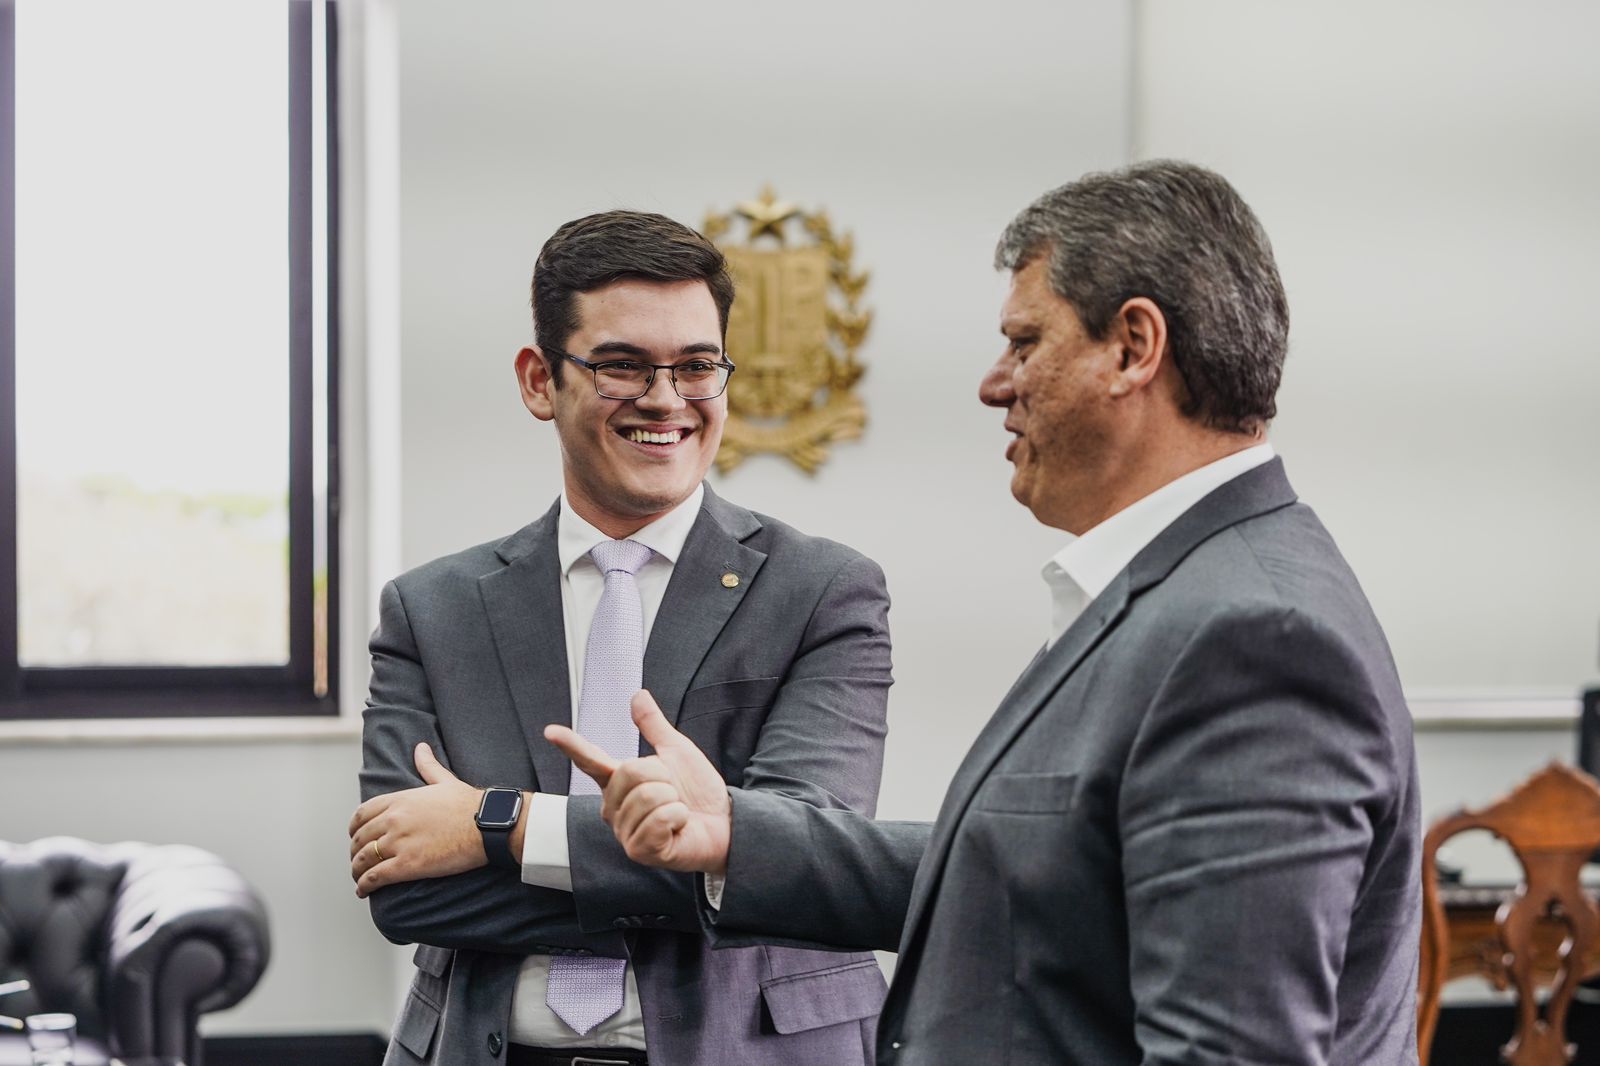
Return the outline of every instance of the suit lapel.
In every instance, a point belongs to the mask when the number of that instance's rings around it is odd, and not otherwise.
[[[952,780],[916,879],[902,936],[900,972],[914,973],[906,963],[917,942],[957,828],[978,788],[1001,756],[1071,674],[1118,623],[1139,595],[1165,578],[1195,548],[1215,534],[1242,521],[1295,503],[1295,496],[1285,476],[1281,460],[1274,459],[1223,484],[1184,513],[1149,543],[1093,602],[1056,643],[1028,666],[986,725]]]
[[[908,950],[944,864],[954,834],[975,793],[995,763],[1051,696],[1125,613],[1128,602],[1128,583],[1125,573],[1118,576],[1052,646],[1033,659],[983,729],[957,771],[948,790],[915,883],[902,938],[901,952]]]
[[[742,543],[762,527],[751,513],[720,499],[707,485],[703,505],[673,571],[655,620],[643,662],[643,680],[670,722],[676,724],[684,694],[700,665],[754,581],[767,555]],[[729,587],[728,574],[737,581]]]
[[[564,795],[568,791],[570,771],[567,758],[542,738],[545,725],[571,723],[571,696],[557,545],[559,501],[539,520],[510,537],[495,549],[508,565],[479,579],[479,588],[506,682],[509,688],[534,767],[539,791]]]

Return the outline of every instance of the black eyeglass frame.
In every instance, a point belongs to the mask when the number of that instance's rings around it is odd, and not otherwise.
[[[687,397],[682,394],[678,387],[676,372],[683,364],[653,364],[635,358],[606,360],[593,362],[549,346],[542,346],[540,350],[564,359],[591,371],[593,384],[597,394],[602,398],[618,400],[636,400],[648,394],[653,385],[656,371],[666,370],[675,393],[681,398],[691,402],[715,399],[724,394],[732,374],[738,367],[724,355],[719,359],[691,359],[686,362],[705,362],[728,371],[723,377],[718,392],[708,396]],[[650,372],[641,391],[631,396],[619,396],[609,395],[601,391],[598,371],[615,364],[625,364],[648,368]]]

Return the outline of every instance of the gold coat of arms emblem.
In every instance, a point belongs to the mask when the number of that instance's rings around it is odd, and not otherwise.
[[[865,406],[852,390],[865,371],[855,356],[869,329],[873,313],[860,305],[870,274],[854,270],[852,234],[836,234],[825,210],[808,211],[778,198],[769,185],[757,199],[741,202],[729,213],[708,212],[702,232],[724,252],[738,292],[728,322],[727,350],[738,369],[729,382],[729,412],[716,464],[726,474],[755,452],[783,454],[810,475],[827,459],[831,443],[860,437],[866,423]],[[739,221],[745,222],[745,244],[730,241]],[[804,239],[790,244],[791,230]]]

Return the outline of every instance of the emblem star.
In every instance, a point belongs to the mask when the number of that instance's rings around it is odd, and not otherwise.
[[[777,200],[772,187],[767,185],[758,199],[743,201],[737,204],[735,210],[750,222],[749,239],[753,241],[765,234],[770,234],[780,241],[784,241],[783,223],[801,212],[795,203]]]

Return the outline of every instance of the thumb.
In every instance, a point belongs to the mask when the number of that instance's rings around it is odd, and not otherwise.
[[[633,697],[631,703],[632,718],[642,736],[656,751],[682,740],[682,735],[667,720],[649,691],[641,688]]]
[[[456,776],[438,760],[427,743],[423,742],[417,745],[414,752],[414,761],[416,769],[426,784],[435,784],[457,781]]]

